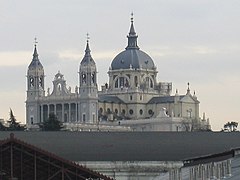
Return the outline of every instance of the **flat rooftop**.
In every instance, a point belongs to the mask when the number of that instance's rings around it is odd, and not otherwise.
[[[56,132],[14,132],[2,131],[0,134],[0,141],[10,137],[10,133],[14,133],[15,138],[38,147],[42,149],[55,154],[63,158],[74,161],[180,161],[193,158],[210,155],[227,151],[240,147],[240,133],[238,132],[227,133],[221,132],[64,132],[60,131]]]

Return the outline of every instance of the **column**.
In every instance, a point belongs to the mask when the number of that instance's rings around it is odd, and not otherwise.
[[[41,105],[41,114],[40,123],[43,122],[44,117],[43,119],[43,117],[44,105]]]
[[[229,177],[231,176],[231,161],[229,158],[226,163],[226,176]]]
[[[77,107],[77,103],[75,103],[75,121],[77,122],[78,121],[77,116],[77,111],[78,113]]]
[[[210,178],[214,179],[215,177],[215,166],[213,162],[211,165],[211,173],[209,174],[211,174]]]
[[[71,120],[71,103],[69,103],[69,122],[73,122]]]
[[[76,103],[76,120],[78,123],[78,103]]]
[[[188,179],[193,180],[194,180],[194,167],[189,169],[190,173],[190,178]]]
[[[54,113],[56,116],[56,104],[53,104],[54,108]]]
[[[62,122],[65,122],[64,109],[64,104],[63,103],[61,104],[62,108]]]
[[[47,120],[50,112],[50,108],[48,103],[47,108],[47,118],[46,116]]]

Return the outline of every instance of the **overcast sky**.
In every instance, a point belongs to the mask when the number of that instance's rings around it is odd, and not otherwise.
[[[123,0],[119,1],[107,0],[81,0],[43,0],[39,1],[25,0],[0,0],[0,81],[1,85],[0,92],[0,118],[9,119],[9,108],[12,108],[17,120],[25,122],[26,76],[28,66],[32,58],[34,41],[34,37],[38,37],[38,51],[40,60],[44,67],[46,78],[46,87],[52,88],[52,81],[58,70],[63,73],[68,85],[73,89],[78,83],[78,74],[79,64],[84,54],[87,31],[90,35],[90,45],[92,56],[97,64],[98,72],[98,86],[108,81],[107,72],[113,58],[127,46],[127,36],[130,25],[130,13],[134,11],[134,21],[135,29],[139,37],[138,42],[140,48],[151,56],[158,69],[158,81],[173,82],[173,95],[177,89],[180,94],[185,94],[189,81],[192,94],[194,89],[200,102],[200,114],[206,111],[206,116],[209,117],[213,130],[220,130],[225,122],[232,121],[240,122],[240,33],[240,0],[203,0],[199,1],[191,0]]]

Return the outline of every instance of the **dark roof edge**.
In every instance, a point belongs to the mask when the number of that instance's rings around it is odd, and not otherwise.
[[[240,150],[240,147],[232,149],[231,149],[230,150],[215,154],[208,155],[204,156],[194,157],[196,158],[187,159],[183,160],[184,167],[192,166],[200,164],[206,164],[212,162],[217,162],[226,160],[230,158],[235,157],[235,155],[240,154],[235,152]]]

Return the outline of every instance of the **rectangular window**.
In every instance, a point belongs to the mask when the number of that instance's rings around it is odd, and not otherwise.
[[[131,102],[133,98],[131,94],[130,96],[130,100]]]

